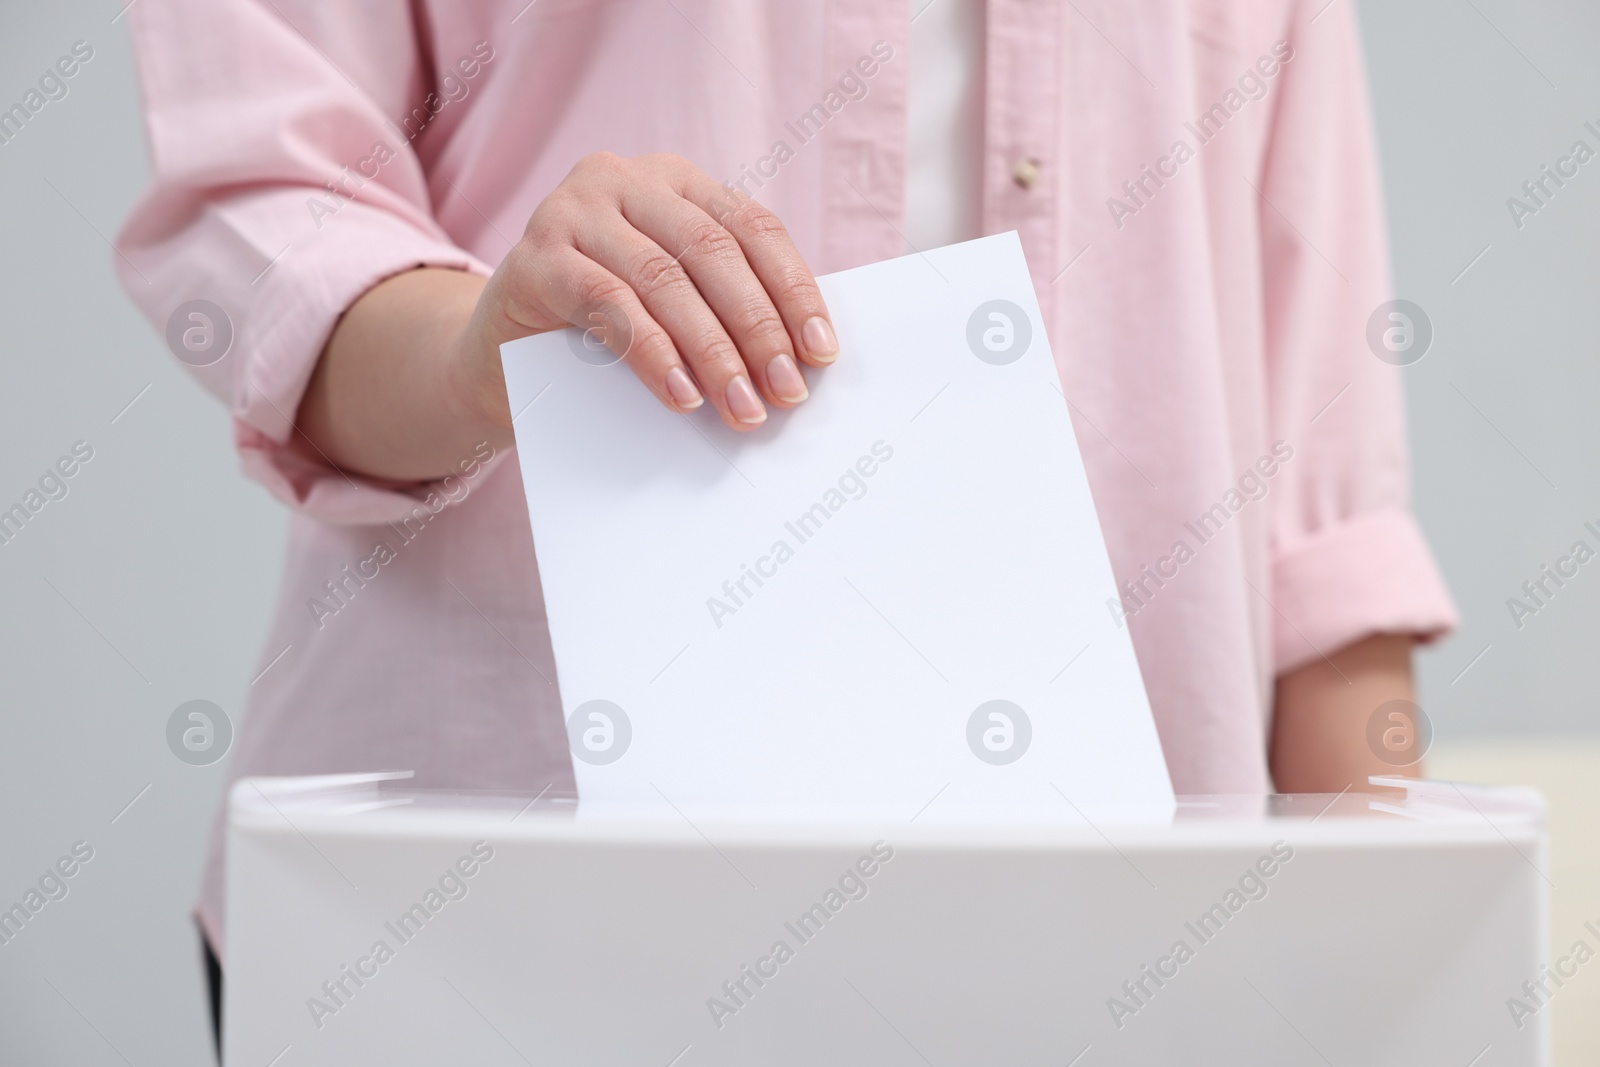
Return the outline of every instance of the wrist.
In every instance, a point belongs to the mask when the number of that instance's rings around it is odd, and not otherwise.
[[[485,280],[473,277],[477,291],[462,290],[452,310],[447,338],[442,346],[440,396],[453,421],[500,447],[511,445],[513,439],[511,421],[496,332],[486,327],[484,303],[480,298]]]
[[[470,323],[455,334],[444,348],[442,398],[453,420],[483,434],[510,436],[511,419],[497,345],[485,340]]]

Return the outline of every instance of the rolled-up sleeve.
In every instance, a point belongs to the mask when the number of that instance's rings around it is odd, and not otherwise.
[[[163,334],[170,316],[189,300],[206,299],[221,308],[232,328],[232,345],[219,361],[191,370],[207,389],[230,404],[243,468],[284,501],[321,520],[346,523],[378,522],[406,515],[427,488],[379,482],[335,470],[295,431],[294,418],[322,350],[340,315],[363,293],[385,278],[423,265],[489,273],[489,267],[453,243],[434,219],[426,177],[403,120],[428,98],[428,68],[407,0],[358,0],[334,5],[305,0],[144,0],[127,11],[139,68],[152,170],[151,183],[118,236],[117,267],[125,289]]]
[[[1378,359],[1367,342],[1367,320],[1391,295],[1381,196],[1361,54],[1351,5],[1325,6],[1319,3],[1297,3],[1287,39],[1295,52],[1284,69],[1258,200],[1263,249],[1269,401],[1273,435],[1295,449],[1272,496],[1271,540],[1275,670],[1285,672],[1373,633],[1407,633],[1429,641],[1455,628],[1456,610],[1410,507],[1400,368]]]

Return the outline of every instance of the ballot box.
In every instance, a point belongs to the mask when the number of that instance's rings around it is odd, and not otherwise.
[[[1083,817],[1072,806],[1013,820],[928,807],[890,817],[637,808],[600,810],[564,798],[423,792],[383,775],[241,780],[230,795],[224,1045],[227,1064],[243,1067],[370,1064],[579,1065],[1114,1065],[1530,1065],[1547,1063],[1550,977],[1544,966],[1548,882],[1542,804],[1536,793],[1429,781],[1359,796],[1181,797],[1172,819],[1131,823]]]

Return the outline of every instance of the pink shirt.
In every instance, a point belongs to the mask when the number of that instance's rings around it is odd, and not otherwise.
[[[281,602],[232,759],[234,776],[414,768],[419,784],[497,790],[571,789],[572,779],[534,552],[514,453],[496,457],[439,486],[385,486],[338,473],[291,443],[291,418],[337,316],[378,280],[424,263],[484,272],[503,257],[536,205],[586,152],[676,152],[756,195],[783,218],[817,274],[902,254],[910,7],[902,0],[536,0],[144,0],[128,11],[140,63],[155,179],[120,236],[124,285],[160,329],[181,302],[205,297],[226,309],[237,331],[229,354],[196,376],[232,409],[243,467],[294,510]],[[1374,358],[1365,338],[1368,317],[1389,294],[1379,190],[1352,6],[1313,0],[1169,0],[1152,6],[989,0],[980,213],[984,232],[1021,232],[1124,600],[1107,610],[1127,615],[1176,789],[1181,793],[1262,792],[1273,677],[1378,630],[1435,636],[1454,625],[1453,608],[1410,511],[1398,370]],[[221,948],[221,851],[214,847],[199,913]]]

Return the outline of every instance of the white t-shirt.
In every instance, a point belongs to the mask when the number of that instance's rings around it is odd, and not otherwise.
[[[913,0],[919,6],[912,22],[905,232],[910,251],[929,249],[981,236],[985,13],[985,0]]]

